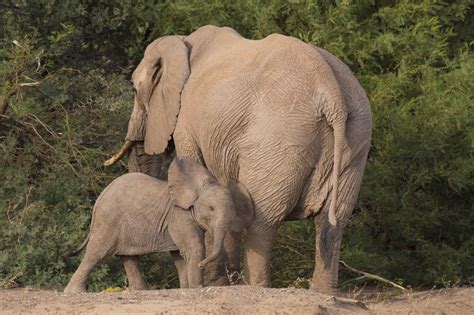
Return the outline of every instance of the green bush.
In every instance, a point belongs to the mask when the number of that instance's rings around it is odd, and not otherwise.
[[[128,81],[147,44],[157,37],[170,34],[187,34],[205,24],[228,25],[247,37],[257,39],[274,32],[294,36],[329,50],[349,65],[367,91],[373,110],[373,142],[359,201],[345,233],[341,259],[350,265],[416,287],[437,285],[472,284],[474,273],[472,265],[473,255],[473,99],[472,12],[469,1],[314,1],[146,1],[66,1],[40,0],[36,1],[5,1],[0,4],[1,45],[0,50],[0,105],[7,105],[7,111],[0,119],[0,278],[4,286],[63,287],[81,258],[66,259],[64,255],[81,243],[87,234],[93,201],[112,179],[127,171],[124,162],[106,169],[101,164],[123,139],[132,105],[132,93]],[[280,229],[272,263],[275,286],[306,286],[314,265],[314,223],[307,221],[285,223]],[[141,261],[148,281],[155,288],[177,287],[177,274],[168,255],[154,255]],[[96,269],[89,283],[92,290],[126,284],[119,261],[111,259]],[[341,284],[358,276],[341,269]]]

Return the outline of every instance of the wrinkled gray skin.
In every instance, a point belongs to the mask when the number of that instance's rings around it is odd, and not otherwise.
[[[143,173],[158,179],[167,180],[168,173],[168,169],[171,162],[175,156],[175,151],[168,150],[161,154],[153,155],[149,155],[144,152],[144,146],[143,142],[137,142],[130,148],[128,158],[128,163],[127,167],[129,172],[136,172]]]
[[[120,257],[126,272],[130,289],[135,290],[147,289],[138,267],[140,255],[166,251],[170,251],[179,274],[181,288],[195,288],[203,285],[202,266],[224,255],[223,247],[224,237],[229,230],[241,231],[253,221],[253,204],[246,190],[240,185],[236,183],[226,186],[221,185],[205,168],[191,159],[178,157],[172,163],[169,170],[169,181],[165,182],[140,173],[129,173],[114,180],[101,194],[95,204],[89,236],[76,253],[87,244],[85,256],[63,292],[74,293],[85,291],[87,279],[93,268],[106,257],[114,255]],[[205,259],[204,238],[204,230],[212,233],[214,237],[211,254]],[[239,207],[240,212],[236,214],[235,205]]]
[[[305,43],[295,38],[274,34],[260,40],[247,40],[232,29],[205,25],[188,36],[168,36],[157,39],[147,47],[143,58],[132,75],[135,94],[134,108],[129,123],[126,139],[129,143],[144,141],[144,151],[148,154],[158,154],[165,151],[169,140],[173,138],[177,154],[202,162],[221,182],[238,181],[247,188],[255,203],[255,220],[247,232],[244,255],[244,276],[251,285],[270,286],[270,258],[276,232],[283,220],[314,218],[316,226],[315,270],[313,277],[313,288],[325,293],[335,294],[338,277],[338,263],[343,230],[349,219],[358,195],[369,149],[371,136],[371,113],[369,103],[364,91],[348,67],[329,52]],[[211,284],[217,284],[225,277],[221,262],[216,262],[210,269]],[[238,262],[236,244],[226,244],[229,253],[236,252],[231,261]]]

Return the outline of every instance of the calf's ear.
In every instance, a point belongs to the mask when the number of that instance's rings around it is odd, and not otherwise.
[[[253,223],[255,217],[255,213],[254,204],[252,199],[249,193],[245,187],[241,183],[237,182],[230,182],[228,185],[229,190],[231,191],[236,212],[235,222],[232,224],[231,229],[237,232],[240,232],[249,226]]]
[[[190,158],[184,157],[176,157],[171,164],[168,171],[168,182],[171,198],[174,204],[184,209],[189,209],[194,203],[198,199],[200,190],[205,184],[217,182],[215,178],[204,166]]]

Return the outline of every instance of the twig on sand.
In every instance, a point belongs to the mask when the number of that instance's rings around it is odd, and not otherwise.
[[[359,270],[349,266],[344,261],[340,260],[339,263],[343,265],[344,267],[353,272],[363,275],[363,277],[359,277],[358,279],[367,278],[379,281],[384,283],[389,284],[405,292],[409,292],[409,290],[391,281],[380,276]]]

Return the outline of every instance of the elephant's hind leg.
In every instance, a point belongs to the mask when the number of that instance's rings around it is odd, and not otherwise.
[[[86,253],[77,270],[76,270],[68,284],[64,290],[65,293],[78,293],[86,291],[86,284],[89,276],[94,267],[105,257],[101,256],[95,255],[86,251]]]
[[[316,231],[315,267],[312,284],[312,288],[320,292],[333,295],[337,293],[338,273],[339,262],[341,243],[344,229],[348,222],[357,199],[362,177],[363,169],[366,163],[361,162],[350,165],[341,175],[338,195],[337,218],[337,224],[334,228],[328,221],[327,212],[323,211],[315,217]],[[327,207],[328,202],[326,202],[325,211]]]
[[[330,224],[325,214],[319,216],[315,218],[316,228],[316,239],[315,262],[315,268],[312,281],[311,288],[323,293],[331,295],[337,295],[338,272],[338,268],[342,235],[342,230],[339,226],[333,227]]]
[[[128,279],[129,289],[132,290],[146,290],[147,288],[146,282],[144,280],[139,269],[139,256],[119,256],[122,262]]]

